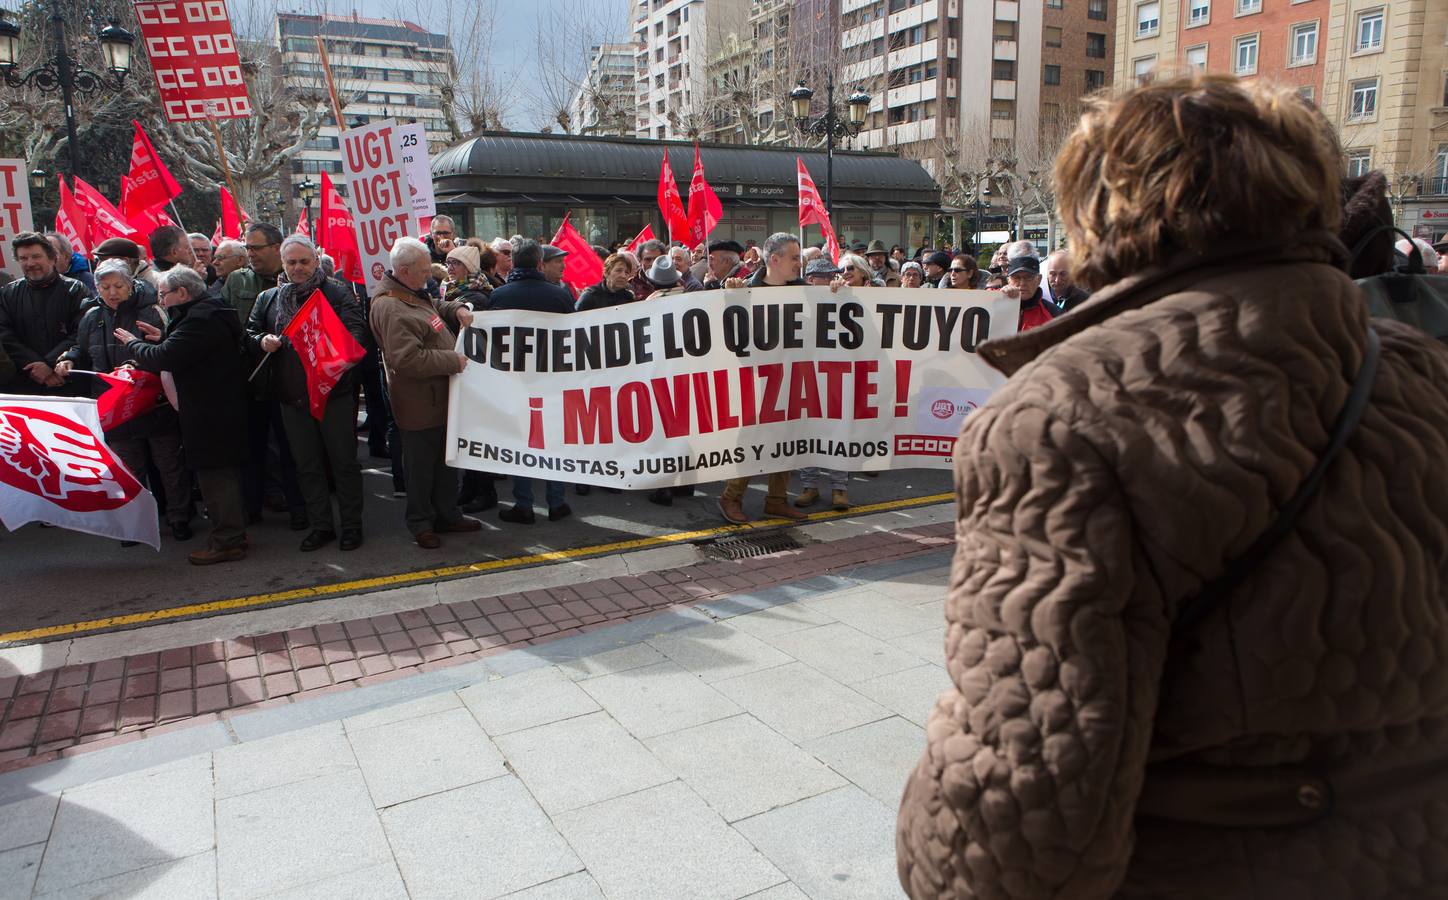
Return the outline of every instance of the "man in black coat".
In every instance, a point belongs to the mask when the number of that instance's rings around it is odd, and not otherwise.
[[[574,310],[574,301],[567,289],[550,281],[541,269],[545,256],[545,247],[535,241],[526,239],[519,242],[513,253],[513,268],[504,284],[492,292],[489,307],[490,311],[513,310],[554,313],[568,313]],[[512,482],[515,505],[500,512],[500,519],[509,523],[532,524],[535,520],[532,479],[514,475]],[[546,481],[545,486],[550,521],[556,521],[571,515],[571,509],[565,501],[565,486],[564,482]]]
[[[114,332],[140,370],[171,373],[175,384],[185,458],[197,476],[212,525],[207,547],[189,554],[191,564],[206,565],[243,559],[246,554],[246,514],[242,499],[238,468],[246,457],[245,373],[241,352],[242,329],[232,308],[207,296],[205,281],[190,267],[178,266],[163,274],[159,294],[170,320],[164,335],[152,326],[138,323],[147,341],[121,328]]]
[[[80,386],[56,374],[54,368],[64,354],[74,346],[80,320],[91,298],[86,286],[59,273],[55,248],[42,234],[26,231],[16,236],[10,244],[22,277],[0,288],[0,344],[20,373],[6,389],[14,393],[59,396],[73,396],[80,393]]]
[[[310,531],[299,548],[305,552],[315,551],[337,538],[328,479],[329,466],[335,487],[341,530],[339,550],[353,551],[362,545],[363,487],[356,441],[356,365],[344,373],[329,394],[321,421],[312,416],[306,374],[299,356],[282,334],[299,310],[318,289],[346,329],[365,348],[371,334],[360,305],[347,287],[324,276],[314,244],[302,235],[290,235],[282,243],[283,284],[260,293],[253,307],[246,328],[249,341],[261,352],[273,355],[265,364],[271,371],[262,373],[280,407],[282,422],[295,464],[298,482],[305,500]]]

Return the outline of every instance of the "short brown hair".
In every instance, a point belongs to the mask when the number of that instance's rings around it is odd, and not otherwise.
[[[1259,240],[1316,231],[1336,233],[1340,218],[1341,150],[1321,115],[1290,89],[1245,85],[1228,76],[1196,74],[1151,82],[1115,97],[1100,96],[1086,100],[1086,112],[1056,161],[1057,206],[1073,248],[1074,277],[1091,289],[1102,287],[1184,250],[1202,251],[1223,238]]]
[[[603,269],[605,274],[615,265],[619,263],[626,263],[631,271],[637,271],[638,266],[632,254],[625,251],[612,253],[604,260]]]
[[[57,253],[55,247],[44,235],[37,232],[28,231],[17,234],[11,241],[12,252],[16,252],[24,246],[37,246],[42,248],[51,261],[57,261]]]
[[[974,257],[964,253],[960,253],[953,257],[952,261],[959,261],[965,264],[972,273],[977,272],[979,268],[978,262]]]

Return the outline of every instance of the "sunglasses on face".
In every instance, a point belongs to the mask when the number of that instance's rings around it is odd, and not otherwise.
[[[970,270],[963,268],[958,268],[952,267],[949,271],[953,273],[968,273]]]
[[[435,237],[450,238],[454,236],[454,232],[450,231],[434,231],[433,233]]]
[[[513,251],[510,249],[506,249],[499,251],[502,255],[511,257]]]

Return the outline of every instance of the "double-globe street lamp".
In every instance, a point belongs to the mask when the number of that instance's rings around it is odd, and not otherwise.
[[[96,34],[107,69],[104,73],[95,73],[79,65],[71,56],[67,46],[65,19],[57,7],[50,18],[54,45],[54,57],[26,73],[18,73],[21,27],[7,17],[9,11],[0,11],[0,70],[5,84],[18,89],[32,85],[44,92],[61,91],[65,114],[71,177],[75,177],[79,159],[74,112],[75,94],[88,98],[104,90],[120,91],[131,68],[131,51],[136,38],[113,18]]]
[[[836,140],[855,136],[862,130],[872,98],[858,86],[846,101],[847,111],[844,118],[835,103],[833,73],[827,77],[826,92],[826,106],[822,115],[810,118],[810,105],[815,92],[802,81],[791,92],[792,110],[796,128],[803,134],[822,136],[826,139],[827,165],[823,200],[826,210],[834,221],[831,200],[833,157]]]
[[[310,229],[312,218],[310,212],[312,203],[318,186],[308,177],[296,185],[297,193],[304,205],[304,217]],[[314,240],[317,236],[316,229],[312,228]]]

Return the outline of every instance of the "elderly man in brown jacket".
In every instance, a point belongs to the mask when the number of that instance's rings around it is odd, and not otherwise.
[[[456,330],[471,325],[473,311],[461,301],[437,301],[424,290],[430,273],[431,254],[426,245],[413,238],[400,238],[391,249],[391,269],[384,278],[383,290],[371,300],[370,323],[382,355],[393,412],[399,430],[407,490],[406,523],[419,546],[431,550],[442,545],[437,533],[479,531],[482,523],[461,513],[457,506],[458,472],[444,463],[449,377],[462,371],[468,358],[455,350]]]
[[[1169,898],[1173,900],[1379,900],[1448,897],[1448,478],[1448,349],[1400,322],[1371,321],[1336,235],[1342,155],[1322,116],[1288,89],[1199,75],[1144,85],[1119,98],[1095,97],[1056,163],[1057,199],[1081,282],[1098,292],[1075,312],[979,351],[1011,380],[965,422],[956,451],[958,520],[943,647],[949,680],[928,721],[926,750],[905,787],[896,836],[900,881],[913,900]]]

